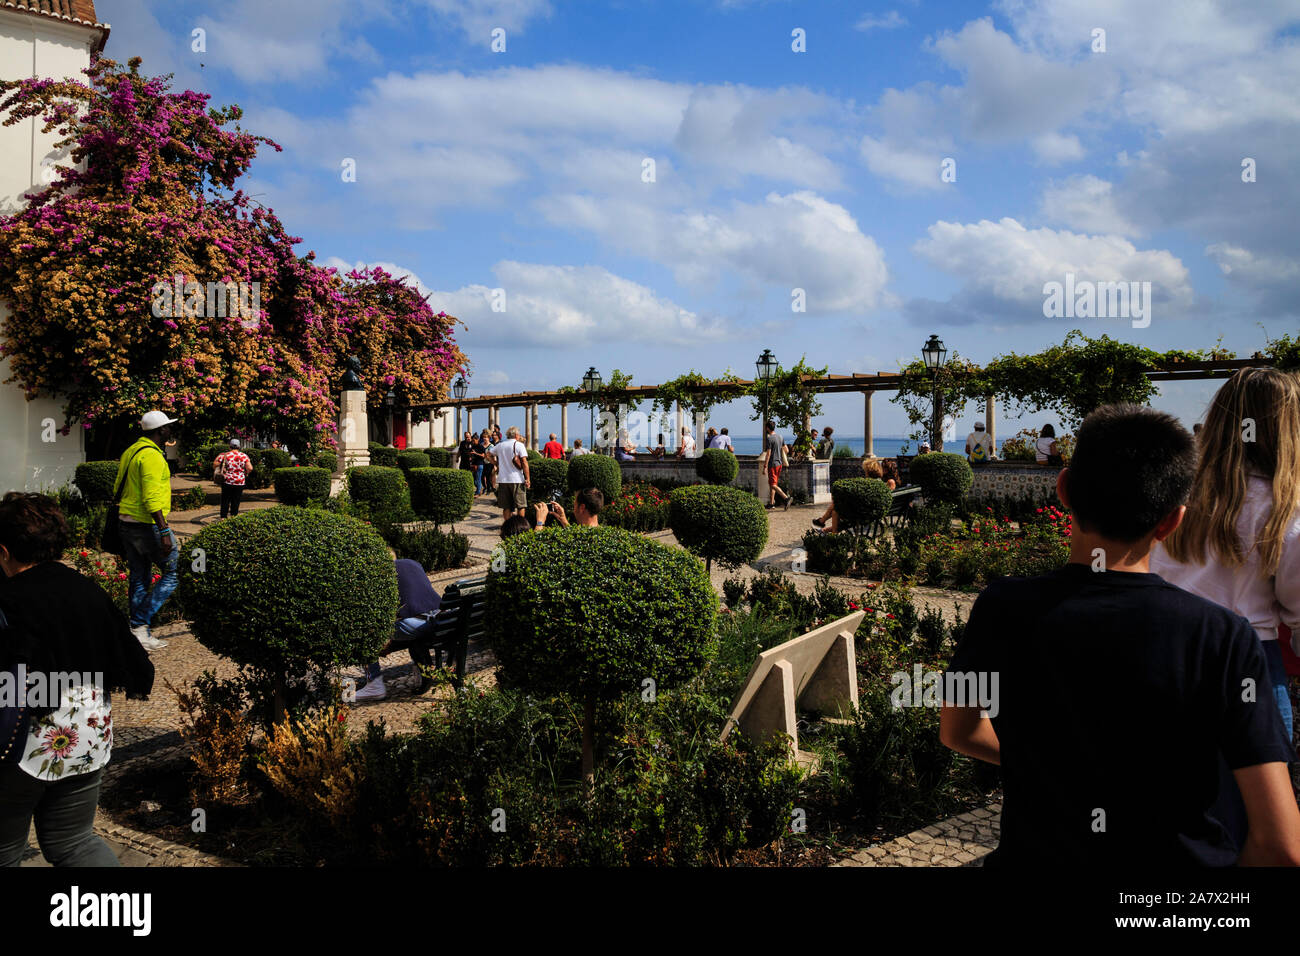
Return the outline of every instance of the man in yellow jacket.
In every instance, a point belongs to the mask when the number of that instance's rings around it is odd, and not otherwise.
[[[171,505],[170,472],[163,450],[176,420],[159,411],[149,411],[139,421],[143,434],[121,457],[115,484],[121,491],[119,510],[120,531],[129,572],[129,620],[132,634],[149,650],[165,647],[166,643],[151,636],[149,624],[176,588],[179,545],[167,521]],[[151,587],[155,563],[162,572],[160,579]]]

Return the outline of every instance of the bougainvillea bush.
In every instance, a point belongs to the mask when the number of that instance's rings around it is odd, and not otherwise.
[[[356,353],[375,414],[391,387],[402,405],[435,402],[465,361],[452,336],[455,318],[431,310],[417,291],[379,268],[340,274],[315,265],[313,252],[301,256],[279,219],[236,188],[262,144],[281,149],[270,140],[230,126],[243,115],[237,106],[210,110],[205,93],[170,93],[167,78],[144,76],[137,57],[125,68],[101,58],[85,71],[87,79],[26,79],[0,82],[0,114],[6,127],[32,117],[60,136],[54,148],[68,155],[49,181],[28,194],[25,208],[0,220],[0,294],[11,312],[0,349],[10,360],[13,380],[31,397],[44,393],[65,399],[65,431],[75,424],[113,428],[154,407],[178,415],[187,426],[228,425],[273,426],[297,448],[333,446],[337,422],[336,396],[344,357]],[[244,295],[221,294],[225,283],[243,284]]]

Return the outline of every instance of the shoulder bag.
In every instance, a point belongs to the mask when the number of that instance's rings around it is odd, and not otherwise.
[[[119,556],[123,555],[125,550],[120,533],[119,524],[119,506],[131,465],[139,454],[147,446],[142,446],[128,461],[120,481],[115,488],[113,501],[106,509],[104,529],[101,536],[101,549],[107,553]]]

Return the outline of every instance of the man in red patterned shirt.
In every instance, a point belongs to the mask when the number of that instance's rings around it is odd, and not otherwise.
[[[222,488],[220,518],[237,515],[247,476],[252,472],[253,468],[250,458],[240,450],[240,440],[230,439],[230,449],[217,457],[214,462],[214,476]]]

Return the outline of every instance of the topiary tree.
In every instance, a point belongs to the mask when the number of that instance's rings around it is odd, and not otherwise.
[[[732,453],[724,449],[705,449],[696,460],[696,471],[698,476],[707,483],[717,485],[731,485],[738,473],[738,461]]]
[[[892,506],[892,492],[884,481],[872,478],[856,477],[835,481],[832,486],[832,500],[842,528],[864,531],[883,519],[889,512]]]
[[[372,465],[384,467],[397,467],[398,459],[398,452],[396,448],[375,442],[369,443],[370,460]]]
[[[577,457],[568,462],[568,489],[572,492],[577,492],[589,487],[595,486],[601,491],[607,503],[617,499],[622,492],[622,472],[618,462],[609,456],[590,454]]]
[[[290,453],[282,449],[268,449],[260,449],[261,466],[273,475],[275,470],[292,467],[293,463]]]
[[[459,469],[423,467],[412,469],[408,474],[411,504],[417,516],[436,524],[453,523],[466,517],[472,508],[474,496],[474,483],[472,473]]]
[[[335,453],[326,451],[319,451],[311,459],[313,466],[323,468],[332,473],[338,471],[338,458]]]
[[[450,468],[452,465],[452,455],[450,450],[430,447],[432,448],[422,449],[429,459],[430,467],[439,468]]]
[[[641,690],[647,677],[660,689],[683,683],[699,673],[711,650],[718,600],[703,566],[688,554],[617,528],[574,527],[514,536],[501,544],[500,560],[494,560],[487,584],[486,637],[500,660],[502,683],[544,694],[572,694],[584,702],[583,741],[583,774],[590,788],[594,769],[594,720],[596,703]]]
[[[87,503],[111,502],[119,461],[91,461],[78,464],[75,469],[73,483]]]
[[[529,490],[529,497],[535,501],[549,500],[554,492],[564,493],[568,488],[569,463],[562,459],[551,459],[543,458],[536,461],[530,461],[531,486]]]
[[[927,505],[938,503],[959,504],[969,491],[973,481],[973,472],[965,456],[958,454],[934,452],[918,456],[911,461],[909,468],[909,477],[912,482],[920,486]]]
[[[754,495],[743,489],[718,485],[696,485],[675,489],[670,496],[669,524],[679,543],[692,553],[705,559],[706,572],[711,570],[711,563],[715,558],[726,568],[735,568],[757,559],[767,542],[769,529],[764,507]]]
[[[396,465],[409,476],[411,470],[417,468],[426,468],[431,467],[431,459],[425,452],[414,450],[405,450],[398,453],[396,457]]]
[[[283,720],[290,696],[302,694],[307,671],[372,661],[391,636],[398,604],[396,573],[383,537],[357,520],[322,510],[281,506],[250,512],[204,528],[185,544],[187,560],[181,562],[180,594],[195,636],[206,649],[229,658],[267,681],[272,688],[271,723]]]
[[[273,482],[276,496],[281,504],[293,506],[304,506],[312,502],[322,502],[329,498],[331,483],[331,472],[325,468],[315,467],[281,467],[273,471]]]
[[[348,471],[348,492],[352,501],[364,505],[369,519],[377,525],[383,527],[409,519],[411,515],[410,495],[407,482],[401,471],[395,467],[375,466],[354,467]]]

